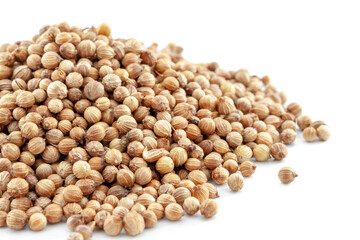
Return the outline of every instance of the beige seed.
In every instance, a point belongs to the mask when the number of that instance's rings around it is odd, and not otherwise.
[[[285,145],[281,143],[276,143],[272,145],[271,145],[270,149],[271,153],[275,160],[281,160],[285,158],[287,156],[288,152],[288,151]]]
[[[33,214],[32,214],[29,220],[29,226],[31,230],[35,231],[39,231],[43,230],[46,226],[47,224],[47,220],[45,216],[41,213],[35,213]]]
[[[145,224],[145,228],[151,228],[155,226],[157,222],[157,218],[156,214],[152,211],[151,210],[147,210],[143,212],[142,215],[144,219]]]
[[[21,210],[17,209],[13,209],[15,210],[11,210],[7,215],[6,219],[6,223],[9,228],[13,230],[20,230],[24,228],[27,222],[28,218],[25,212]]]
[[[270,150],[268,146],[264,144],[260,144],[254,147],[256,148],[253,149],[253,153],[256,160],[260,162],[263,162],[268,160],[270,156]]]
[[[145,225],[144,218],[138,213],[134,211],[130,211],[130,212],[126,214],[123,220],[124,226],[124,228],[128,235],[135,236],[143,232],[145,227]]]
[[[330,130],[328,126],[326,125],[322,125],[317,128],[317,134],[319,138],[323,141],[327,141],[330,137]]]
[[[211,199],[209,199],[205,201],[200,205],[200,209],[201,215],[205,217],[206,218],[210,218],[216,215],[218,211],[218,206],[215,200]]]
[[[255,164],[249,161],[246,161],[240,164],[240,171],[242,175],[242,176],[247,177],[249,177],[254,174],[256,168]]]
[[[304,139],[308,142],[312,142],[316,139],[317,135],[317,130],[315,128],[311,127],[308,127],[304,129],[303,134]]]
[[[112,216],[107,217],[104,223],[104,228],[103,228],[106,233],[111,236],[115,236],[119,235],[123,227],[122,222],[122,221],[121,217],[112,215]]]
[[[200,207],[200,203],[198,199],[194,197],[189,197],[187,198],[186,198],[183,205],[184,209],[187,213],[187,214],[192,215],[196,214],[199,211]]]
[[[244,184],[244,180],[242,176],[240,174],[234,173],[229,176],[228,181],[227,183],[231,190],[236,191],[238,191],[242,189]]]
[[[294,181],[295,178],[298,177],[298,176],[292,168],[288,167],[284,167],[282,168],[281,168],[278,174],[278,176],[281,182],[285,184],[288,184]]]
[[[184,216],[183,208],[178,204],[176,203],[172,203],[167,206],[166,205],[165,211],[165,215],[167,218],[168,219],[172,221],[177,221]]]

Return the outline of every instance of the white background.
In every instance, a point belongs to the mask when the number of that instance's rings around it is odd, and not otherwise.
[[[184,56],[194,62],[204,62],[217,61],[224,69],[233,70],[248,68],[251,74],[262,76],[266,74],[270,76],[274,85],[288,94],[289,100],[301,103],[304,113],[316,120],[325,120],[332,129],[332,138],[327,142],[305,143],[301,136],[289,150],[289,155],[284,161],[259,164],[255,175],[247,179],[241,192],[232,194],[226,186],[220,188],[219,213],[214,219],[205,220],[199,216],[187,217],[176,223],[163,220],[154,228],[146,231],[135,239],[281,239],[360,239],[359,217],[360,213],[359,180],[360,161],[359,116],[360,17],[357,1],[239,1],[94,1],[2,1],[0,18],[1,28],[0,43],[30,39],[45,24],[54,24],[65,20],[70,23],[84,28],[106,22],[112,26],[112,36],[126,38],[134,37],[148,44],[158,42],[162,47],[170,41],[185,47]],[[1,239],[65,239],[69,233],[65,224],[51,226],[39,233],[27,231],[14,232],[6,228],[0,229]],[[282,185],[277,178],[277,171],[284,166],[292,166],[300,176],[290,185]],[[111,239],[103,233],[95,233],[95,239]],[[131,240],[122,231],[121,238]]]

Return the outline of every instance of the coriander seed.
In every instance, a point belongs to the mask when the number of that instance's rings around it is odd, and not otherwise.
[[[278,174],[278,176],[281,182],[285,184],[288,184],[292,182],[298,176],[292,168],[288,167],[284,167],[282,168],[281,168]]]
[[[157,203],[152,203],[149,205],[147,210],[150,210],[154,212],[158,220],[162,218],[163,218],[164,214],[164,208],[161,204],[156,202]]]
[[[32,214],[29,220],[29,226],[31,230],[36,231],[40,231],[44,229],[46,227],[47,223],[46,217],[41,213],[36,213]]]
[[[135,171],[135,179],[136,183],[141,184],[139,185],[144,185],[150,182],[152,178],[152,176],[150,168],[146,167],[141,167]]]
[[[260,162],[263,162],[268,160],[270,156],[270,150],[268,146],[264,144],[259,144],[253,149],[253,153],[256,160]]]
[[[7,185],[7,194],[8,192],[10,196],[15,197],[21,197],[28,193],[29,189],[29,185],[27,181],[21,178],[12,178]]]
[[[228,170],[230,174],[234,173],[238,171],[239,166],[236,160],[230,159],[228,160],[227,160],[223,163],[223,167]]]
[[[106,233],[111,236],[115,236],[119,234],[120,234],[121,231],[123,227],[122,223],[122,219],[118,216],[116,216],[112,215],[112,216],[107,217],[104,223],[104,228],[103,228]]]
[[[275,160],[281,160],[285,158],[287,156],[288,152],[288,151],[285,145],[281,143],[276,143],[272,145],[271,146],[270,148],[271,154]]]
[[[205,157],[204,162],[205,166],[210,169],[214,169],[220,165],[223,161],[223,160],[220,154],[216,152],[212,152]]]
[[[171,221],[177,221],[184,216],[183,208],[178,204],[176,203],[172,203],[167,206],[166,205],[165,212],[165,216]]]
[[[244,163],[242,162],[248,161],[252,158],[253,154],[253,152],[250,147],[249,147],[245,145],[241,145],[243,146],[238,146],[234,151],[234,152],[237,157],[237,159],[239,163]]]
[[[246,161],[240,164],[240,171],[244,177],[249,177],[254,174],[256,167],[254,163],[253,165],[253,163],[249,161]]]
[[[81,201],[80,200],[83,196],[83,194],[81,190],[78,186],[72,185],[68,185],[70,186],[65,187],[63,193],[64,200],[69,203],[73,203]]]
[[[204,186],[208,189],[209,193],[209,198],[214,199],[214,198],[218,198],[219,196],[217,188],[211,183],[208,182],[202,185]]]
[[[134,211],[130,211],[130,212],[126,214],[123,220],[124,226],[124,228],[128,235],[135,236],[143,232],[145,227],[145,222],[143,217],[138,213]]]
[[[219,185],[225,184],[227,182],[229,175],[229,171],[225,168],[220,166],[216,168],[212,171],[211,176],[215,183]]]
[[[177,188],[176,188],[174,192],[172,194],[176,201],[178,203],[182,205],[185,199],[188,199],[186,198],[191,197],[191,191],[184,187],[179,187]]]
[[[163,174],[170,173],[174,168],[174,162],[172,158],[164,156],[166,157],[161,157],[156,163],[156,169],[159,173]]]
[[[187,214],[192,215],[196,214],[199,211],[200,207],[200,203],[198,199],[194,197],[189,197],[187,198],[186,198],[183,205],[184,209],[185,210]]]
[[[207,182],[207,178],[205,174],[202,171],[198,170],[194,170],[189,173],[188,178],[190,180],[196,184],[203,184]]]
[[[157,222],[157,218],[156,214],[152,211],[151,210],[147,210],[143,212],[142,215],[144,219],[145,224],[145,228],[151,228],[155,226]]]
[[[197,185],[193,187],[192,192],[192,196],[198,199],[200,202],[201,203],[209,198],[209,189],[204,185]]]
[[[91,169],[89,164],[87,162],[83,161],[78,161],[74,163],[73,168],[73,172],[76,177],[80,179],[88,177],[90,174]]]
[[[26,225],[27,223],[28,217],[24,211],[18,209],[14,209],[9,212],[6,217],[6,224],[10,229],[15,230],[19,230],[23,229]]]
[[[328,126],[326,125],[322,125],[320,126],[316,129],[317,131],[317,136],[321,139],[319,140],[326,141],[330,138],[330,130]]]
[[[286,130],[282,131],[281,136],[280,134],[281,139],[284,143],[284,144],[288,145],[293,143],[295,140],[296,136],[296,132],[294,130],[290,129],[284,129]]]
[[[303,138],[304,136],[305,141],[309,142],[313,142],[316,139],[317,135],[317,130],[315,128],[311,127],[308,127],[304,129],[303,134]]]
[[[167,137],[171,136],[171,125],[168,121],[162,120],[160,120],[156,122],[154,126],[154,131],[157,136],[162,137]]]
[[[200,209],[201,215],[205,217],[206,218],[210,218],[216,215],[218,211],[218,206],[215,200],[211,199],[209,199],[200,204]]]
[[[230,175],[228,179],[228,185],[232,191],[236,191],[236,192],[242,189],[244,184],[244,180],[242,176],[240,174],[234,173]]]

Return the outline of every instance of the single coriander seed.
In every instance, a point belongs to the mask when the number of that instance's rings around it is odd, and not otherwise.
[[[39,231],[43,230],[46,226],[47,224],[47,220],[45,216],[41,213],[35,213],[33,214],[32,214],[29,220],[29,226],[31,230],[35,231]]]
[[[134,211],[130,211],[130,212],[126,214],[123,220],[125,230],[129,235],[134,236],[138,235],[144,231],[145,226],[145,222],[143,217],[138,213]]]
[[[228,179],[228,185],[232,191],[236,191],[236,192],[242,189],[244,184],[244,180],[242,176],[241,175],[237,173],[234,173],[230,175]]]
[[[331,133],[330,135],[330,130],[328,126],[326,125],[322,125],[317,128],[317,134],[320,139],[320,140],[325,141],[327,141],[330,137]]]
[[[177,221],[184,216],[183,209],[180,204],[174,203],[172,203],[167,206],[166,205],[165,212],[165,216],[171,221]]]
[[[294,181],[295,178],[298,177],[298,176],[292,168],[288,167],[284,167],[282,168],[281,168],[278,174],[278,176],[281,182],[285,184],[288,184]]]
[[[143,212],[142,215],[144,219],[145,224],[145,228],[151,228],[155,226],[157,222],[157,218],[156,214],[152,211],[151,210],[147,210]]]
[[[28,217],[24,211],[17,209],[13,209],[15,210],[11,210],[7,215],[6,220],[6,224],[10,229],[15,230],[19,230],[23,229],[26,225],[27,223]]]
[[[304,139],[308,142],[314,142],[317,137],[317,130],[314,128],[312,127],[308,127],[304,129],[303,134]]]
[[[281,160],[285,158],[287,156],[288,152],[288,151],[285,145],[281,143],[276,143],[272,145],[271,146],[270,148],[271,154],[275,160]]]
[[[209,199],[200,204],[200,209],[201,215],[205,217],[206,218],[210,218],[216,215],[218,211],[218,206],[215,200],[211,199]]]
[[[242,176],[247,177],[249,177],[254,174],[254,173],[256,169],[256,165],[250,161],[245,161],[240,164],[240,171],[242,175]]]
[[[253,153],[256,160],[260,162],[263,162],[268,160],[270,156],[270,150],[268,146],[264,144],[257,144],[253,150]]]
[[[194,197],[189,197],[187,198],[186,198],[183,204],[184,210],[185,210],[187,214],[192,215],[196,214],[199,211],[200,207],[200,203],[198,199]]]
[[[115,236],[119,235],[123,227],[122,222],[122,221],[121,217],[112,215],[112,216],[107,217],[104,223],[104,230],[107,234],[111,236]]]

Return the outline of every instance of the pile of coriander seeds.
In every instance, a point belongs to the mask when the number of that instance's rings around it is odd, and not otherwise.
[[[113,236],[119,235],[123,228],[128,235],[139,235],[146,228],[153,228],[162,217],[175,222],[185,215],[202,214],[206,219],[216,215],[218,208],[215,198],[219,197],[216,185],[227,184],[232,191],[240,191],[244,184],[244,177],[252,177],[256,168],[255,161],[281,160],[287,156],[287,146],[295,141],[297,128],[302,130],[305,141],[326,140],[330,137],[329,127],[322,121],[313,121],[310,117],[303,115],[301,106],[297,103],[285,104],[288,97],[273,86],[268,76],[261,77],[251,76],[247,70],[225,71],[214,62],[194,64],[185,60],[181,55],[183,49],[172,43],[159,52],[155,43],[145,48],[142,42],[134,39],[117,39],[110,36],[111,30],[107,24],[84,29],[63,23],[51,26],[44,26],[32,40],[0,45],[0,52],[0,227],[6,226],[13,230],[22,230],[27,224],[32,231],[43,230],[47,224],[54,224],[66,220],[67,226],[72,231],[69,240],[89,240],[97,228]],[[290,167],[278,172],[281,182],[290,183],[297,175]]]

